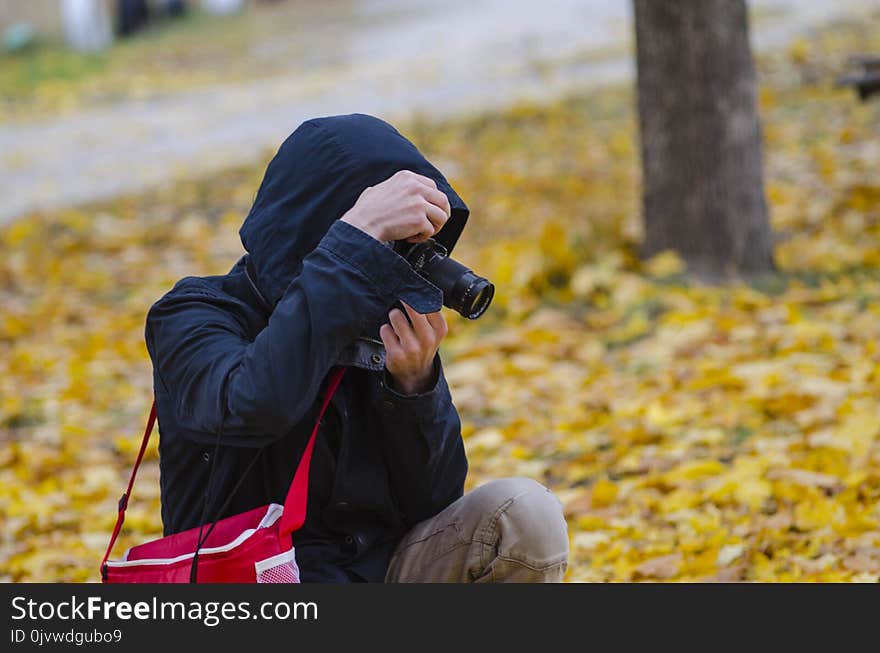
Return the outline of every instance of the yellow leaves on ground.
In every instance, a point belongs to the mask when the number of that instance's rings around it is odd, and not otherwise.
[[[239,254],[236,231],[242,215],[219,214],[203,202],[200,186],[181,184],[143,197],[118,200],[107,207],[59,211],[23,218],[0,230],[0,301],[3,307],[0,317],[0,548],[0,576],[8,580],[95,580],[98,560],[115,518],[115,503],[123,490],[139,444],[152,396],[152,375],[143,339],[145,312],[182,275],[208,273],[207,262],[231,264]],[[161,532],[158,495],[157,439],[154,435],[135,493],[129,528],[117,554],[137,539]],[[257,184],[260,170],[225,173],[239,184]],[[225,206],[225,189],[210,200]]]
[[[478,208],[459,254],[489,276],[504,272],[496,313],[503,311],[502,325],[457,324],[445,349],[452,390],[471,434],[465,438],[471,460],[471,486],[497,474],[528,474],[540,469],[564,502],[571,530],[573,580],[877,580],[880,575],[880,428],[880,264],[880,187],[875,179],[880,160],[877,144],[878,107],[858,105],[850,93],[794,84],[781,72],[786,64],[773,63],[779,84],[766,95],[767,175],[781,273],[765,285],[705,288],[685,282],[683,261],[669,251],[640,264],[630,216],[637,215],[635,161],[624,156],[602,159],[611,149],[609,134],[620,134],[613,91],[575,107],[567,103],[546,111],[565,115],[551,120],[536,112],[512,115],[511,144],[498,167],[529,165],[541,176],[550,157],[581,181],[580,187],[542,178],[542,193],[533,196],[534,181],[518,190],[519,204],[496,201],[508,189],[493,166],[462,177],[462,193]],[[486,156],[480,140],[505,127],[493,122],[467,146]],[[446,157],[467,160],[468,150],[445,144]],[[559,123],[579,134],[573,141],[549,127]],[[539,256],[553,248],[559,265],[544,265]],[[545,211],[549,192],[561,209]],[[562,230],[540,217],[553,221],[565,214]]]
[[[861,107],[849,94],[780,81],[766,96],[767,177],[781,273],[767,285],[708,287],[688,283],[680,260],[670,252],[639,262],[637,165],[630,94],[615,88],[545,108],[518,107],[504,113],[441,125],[415,124],[407,132],[434,160],[455,162],[453,182],[475,211],[455,256],[497,283],[496,301],[487,315],[473,323],[449,314],[450,334],[443,346],[446,373],[462,422],[470,464],[468,488],[499,476],[530,475],[551,486],[564,503],[572,544],[570,581],[759,580],[878,580],[880,573],[880,188],[877,181],[879,105]],[[149,406],[153,378],[143,342],[143,321],[149,306],[181,276],[225,273],[241,252],[236,233],[263,172],[260,165],[95,206],[28,216],[0,230],[0,509],[0,577],[6,580],[94,580]],[[119,550],[161,532],[155,444],[141,474]]]
[[[604,479],[600,479],[594,483],[591,489],[591,504],[593,507],[600,508],[606,507],[614,502],[618,494],[618,486],[612,482]]]

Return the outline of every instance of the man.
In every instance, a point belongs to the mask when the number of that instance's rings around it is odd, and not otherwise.
[[[160,430],[162,514],[166,535],[200,525],[211,466],[216,466],[207,511],[209,521],[283,499],[314,423],[329,371],[336,365],[348,367],[319,431],[312,460],[306,524],[292,536],[303,581],[560,581],[567,566],[568,538],[558,500],[545,487],[529,479],[496,480],[462,496],[467,466],[458,417],[445,380],[437,348],[448,330],[441,312],[442,292],[414,271],[389,245],[400,239],[415,243],[433,236],[451,250],[465,225],[469,210],[441,174],[392,126],[371,116],[348,115],[306,121],[285,141],[268,167],[251,210],[239,233],[247,253],[225,276],[184,278],[150,309],[145,341],[154,365],[154,384]],[[219,436],[218,460],[211,460]],[[226,511],[215,514],[231,495]]]

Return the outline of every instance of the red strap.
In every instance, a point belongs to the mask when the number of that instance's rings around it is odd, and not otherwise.
[[[320,424],[332,397],[340,383],[345,371],[345,367],[339,367],[333,372],[321,409],[307,445],[292,480],[285,500],[283,512],[279,526],[280,536],[285,536],[299,529],[305,521],[307,504],[309,475],[310,464],[315,440]]]
[[[113,531],[106,551],[101,564],[102,575],[103,574],[105,565],[123,525],[128,500],[131,494],[136,476],[146,450],[156,419],[156,404],[154,400],[152,405],[139,452],[131,473],[127,488],[118,503],[118,510],[116,523]]]

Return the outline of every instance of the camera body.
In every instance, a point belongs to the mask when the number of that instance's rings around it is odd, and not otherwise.
[[[394,250],[406,260],[414,270],[440,289],[443,293],[443,304],[469,319],[476,319],[482,315],[491,303],[494,293],[494,285],[487,279],[476,274],[468,268],[450,257],[445,247],[430,237],[425,242],[411,243],[401,240],[394,243]]]

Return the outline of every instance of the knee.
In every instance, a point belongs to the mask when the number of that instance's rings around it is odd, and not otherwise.
[[[551,567],[566,567],[568,557],[568,531],[561,504],[550,490],[538,482],[528,478],[515,477],[493,481],[473,491],[481,494],[480,501],[491,518],[486,522],[483,534],[485,544],[493,543],[499,556],[518,562],[534,569],[545,569]]]

